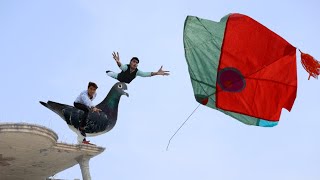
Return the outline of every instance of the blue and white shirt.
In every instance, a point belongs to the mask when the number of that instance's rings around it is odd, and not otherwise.
[[[89,107],[90,108],[94,107],[93,103],[92,102],[96,97],[97,94],[96,93],[94,94],[92,99],[91,100],[88,94],[88,90],[84,90],[86,91],[81,92],[79,96],[77,97],[75,101],[76,103],[80,103],[85,105]]]

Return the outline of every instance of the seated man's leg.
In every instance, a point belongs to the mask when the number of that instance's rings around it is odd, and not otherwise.
[[[79,109],[84,111],[84,114],[82,119],[80,123],[80,128],[84,128],[86,125],[86,120],[90,109],[85,105],[80,103],[76,103],[75,101],[74,106]]]

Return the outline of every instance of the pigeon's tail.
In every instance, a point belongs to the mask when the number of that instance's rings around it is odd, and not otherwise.
[[[40,101],[40,105],[41,104],[54,112],[64,119],[63,114],[63,109],[70,107],[73,107],[68,105],[57,103],[58,102],[48,101],[47,103]]]
[[[71,106],[63,104],[57,103],[58,102],[48,101],[47,104],[55,110],[62,112],[62,110],[68,107],[72,107]]]
[[[48,108],[48,104],[42,101],[38,101],[41,102],[39,103]]]

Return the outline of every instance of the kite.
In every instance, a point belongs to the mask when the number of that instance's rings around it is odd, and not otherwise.
[[[296,48],[281,37],[250,17],[242,14],[234,13],[222,18],[219,22],[203,19],[193,16],[188,16],[185,21],[183,38],[186,60],[196,101],[204,105],[222,112],[248,125],[252,125],[266,127],[271,127],[277,125],[281,115],[281,110],[284,108],[291,112],[297,93],[297,79]],[[317,78],[320,73],[320,62],[316,60],[311,56],[301,52],[301,62],[306,71],[309,73],[309,77]]]

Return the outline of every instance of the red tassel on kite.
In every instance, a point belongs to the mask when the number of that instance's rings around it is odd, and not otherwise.
[[[305,70],[309,73],[309,77],[308,80],[309,80],[311,76],[317,79],[319,74],[320,74],[320,62],[313,58],[311,55],[307,54],[304,53],[299,50],[301,53],[301,62]]]

